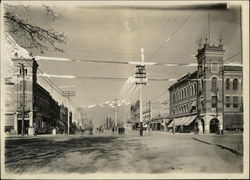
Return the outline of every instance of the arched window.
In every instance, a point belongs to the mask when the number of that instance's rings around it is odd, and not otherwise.
[[[28,71],[27,69],[24,69],[24,74],[27,75]]]
[[[183,98],[186,98],[186,89],[184,87],[183,94]]]
[[[190,89],[190,94],[192,97],[193,93],[193,86],[191,84]]]
[[[233,90],[238,90],[238,79],[234,79],[233,82]]]
[[[226,79],[225,88],[226,90],[230,90],[230,79],[228,78]]]
[[[193,92],[194,96],[196,93],[196,84],[194,84],[193,89],[194,87]]]
[[[217,79],[218,78],[214,77],[212,79],[212,91],[216,91],[217,89]]]

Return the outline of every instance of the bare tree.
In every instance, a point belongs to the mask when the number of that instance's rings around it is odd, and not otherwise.
[[[63,49],[59,47],[59,44],[66,44],[65,37],[64,33],[57,31],[52,28],[43,27],[42,25],[37,25],[36,23],[32,22],[30,16],[32,15],[30,11],[30,7],[22,5],[10,5],[4,4],[4,15],[5,31],[11,35],[15,39],[17,43],[23,45],[21,46],[27,49],[37,49],[44,53],[44,51],[50,51],[52,47],[52,49],[56,51],[63,52]],[[57,14],[55,10],[51,7],[44,5],[41,7],[44,14],[48,17],[48,21],[54,21],[62,17]]]

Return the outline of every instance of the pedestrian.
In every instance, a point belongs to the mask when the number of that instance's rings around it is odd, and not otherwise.
[[[37,136],[37,129],[38,128],[34,127],[34,136]]]
[[[151,136],[151,132],[149,124],[148,127],[149,136]]]
[[[114,135],[114,127],[112,127],[112,132]]]

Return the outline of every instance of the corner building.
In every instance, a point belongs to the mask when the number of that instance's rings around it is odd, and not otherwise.
[[[228,65],[224,64],[223,59],[225,51],[221,43],[217,46],[212,45],[205,43],[203,47],[198,50],[198,54],[196,55],[198,63],[197,71],[191,74],[188,74],[181,78],[169,88],[170,100],[170,116],[173,120],[168,127],[175,129],[180,132],[189,132],[194,131],[200,134],[207,133],[218,133],[224,130],[228,131],[239,130],[243,130],[243,111],[242,88],[242,79],[243,75],[242,70],[242,66]]]
[[[60,107],[58,103],[53,98],[48,91],[41,86],[37,83],[37,72],[38,64],[34,58],[27,58],[19,57],[16,53],[16,57],[12,59],[14,66],[14,73],[13,77],[5,79],[5,111],[4,120],[5,132],[11,132],[14,134],[22,134],[22,119],[23,107],[24,109],[24,125],[23,129],[25,134],[34,135],[34,133],[43,134],[51,134],[53,128],[61,127],[61,126],[65,129],[66,125],[62,121],[67,121],[68,114],[68,110],[65,106],[66,111],[63,118],[60,117]],[[23,82],[22,76],[22,72],[21,63],[24,67],[24,71],[25,77]],[[14,78],[17,82],[12,82]],[[22,93],[24,89],[25,94]],[[71,121],[72,119],[72,113],[71,115]]]

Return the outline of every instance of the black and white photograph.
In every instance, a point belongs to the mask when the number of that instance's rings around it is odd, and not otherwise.
[[[249,179],[249,1],[243,1],[30,1],[11,1],[3,0],[1,4],[1,179],[155,179],[174,179],[178,178],[193,179]]]

